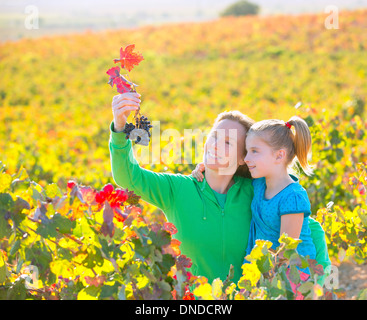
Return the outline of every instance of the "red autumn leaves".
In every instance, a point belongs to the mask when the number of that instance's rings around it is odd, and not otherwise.
[[[113,218],[114,218],[123,223],[128,215],[127,213],[121,211],[120,207],[124,202],[128,200],[128,193],[120,188],[115,190],[112,184],[108,184],[103,187],[103,189],[97,193],[95,198],[96,202],[100,205],[104,205],[103,217],[104,221],[101,228],[101,232],[105,235],[110,234],[108,235],[113,236],[115,227],[113,222]]]
[[[123,223],[123,229],[125,233],[123,242],[127,241],[144,246],[150,246],[148,252],[152,248],[164,255],[171,255],[175,261],[175,267],[171,269],[169,276],[179,282],[180,286],[175,286],[172,292],[172,297],[177,300],[177,295],[176,288],[184,288],[180,292],[180,297],[184,300],[195,300],[195,296],[189,291],[189,286],[193,284],[197,277],[187,270],[193,265],[191,259],[181,254],[180,247],[181,242],[173,237],[178,231],[174,224],[167,222],[162,224],[156,222],[152,224],[148,225],[141,213],[141,209],[134,205],[138,204],[140,197],[133,192],[126,189],[115,188],[111,183],[104,185],[102,189],[96,190],[89,187],[80,186],[74,181],[71,180],[67,182],[68,194],[72,200],[78,198],[84,206],[83,210],[93,206],[93,212],[99,212],[103,209],[103,222],[94,230],[99,230],[103,235],[113,237],[114,233],[119,221]],[[106,277],[98,275],[94,277],[86,277],[85,280],[89,286],[101,287],[106,281]],[[151,245],[147,240],[151,238]],[[70,279],[64,279],[66,283]],[[132,225],[133,221],[138,223]],[[180,276],[178,280],[178,273]]]
[[[112,226],[112,219],[115,218],[122,223],[132,211],[141,212],[141,209],[135,206],[138,202],[140,198],[134,192],[118,188],[115,189],[113,185],[109,183],[104,186],[101,191],[92,190],[90,187],[77,186],[79,185],[75,182],[71,180],[67,183],[67,187],[71,195],[78,197],[80,201],[84,204],[91,206],[97,205],[99,207],[97,211],[104,209],[104,217],[106,222]],[[124,206],[124,211],[123,213],[120,206]]]
[[[95,199],[97,203],[102,204],[106,201],[110,204],[111,208],[115,208],[121,206],[123,202],[124,202],[128,199],[128,195],[126,191],[119,189],[115,190],[112,184],[108,184],[104,186],[102,190],[97,193]]]
[[[133,52],[136,45],[132,44],[125,47],[127,48],[120,47],[120,59],[113,59],[114,63],[120,63],[121,67],[129,72],[143,60],[143,56],[139,53]],[[108,82],[112,87],[116,84],[117,91],[121,94],[126,92],[135,91],[136,84],[133,83],[120,74],[120,66],[115,67],[111,68],[106,72],[110,77]]]
[[[133,68],[134,66],[139,64],[143,59],[144,61],[142,54],[133,52],[135,46],[136,45],[132,44],[127,46],[124,50],[122,46],[120,49],[120,59],[114,59],[114,63],[120,63],[122,68],[123,68],[130,72]]]
[[[117,91],[121,94],[126,92],[130,92],[132,90],[132,86],[129,81],[125,79],[121,74],[120,76],[120,67],[117,66],[110,69],[106,72],[109,76],[110,74],[109,82],[108,82],[111,86],[112,88],[115,84],[116,85]]]

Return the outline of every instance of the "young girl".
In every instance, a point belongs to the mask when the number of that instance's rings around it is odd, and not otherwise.
[[[298,253],[304,256],[308,256],[312,259],[316,259],[316,250],[312,240],[309,226],[308,217],[311,213],[311,207],[306,190],[300,185],[298,180],[295,176],[288,173],[288,168],[298,162],[306,175],[310,175],[312,171],[308,163],[307,157],[311,149],[311,136],[306,122],[295,115],[287,122],[279,120],[266,120],[255,123],[248,132],[246,139],[247,154],[245,160],[253,179],[254,195],[251,206],[252,212],[252,219],[247,250],[248,255],[251,251],[257,238],[272,241],[272,248],[276,249],[279,245],[278,238],[284,233],[293,238],[301,239],[302,241],[297,248]],[[301,270],[309,275],[308,268]]]

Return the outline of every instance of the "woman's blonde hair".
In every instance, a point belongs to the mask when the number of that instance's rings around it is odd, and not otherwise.
[[[253,134],[259,135],[273,150],[285,149],[287,153],[287,165],[294,164],[298,162],[306,175],[312,175],[312,169],[308,162],[308,154],[310,153],[312,141],[310,131],[306,122],[298,116],[294,116],[286,122],[274,119],[259,121],[252,126],[248,132],[248,135]],[[292,127],[295,129],[293,133]]]
[[[214,126],[218,124],[220,121],[225,120],[229,120],[237,122],[242,125],[245,130],[245,134],[247,134],[251,127],[255,122],[255,121],[250,118],[242,113],[242,112],[235,110],[231,111],[226,111],[219,114],[216,119],[214,123]],[[248,168],[246,164],[239,166],[236,171],[235,174],[236,175],[248,178],[252,178]],[[243,157],[245,157],[247,153],[246,148],[245,146],[244,150],[244,154]]]

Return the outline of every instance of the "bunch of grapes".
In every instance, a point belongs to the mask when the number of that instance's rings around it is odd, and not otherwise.
[[[150,134],[149,129],[153,127],[148,120],[148,118],[142,115],[139,119],[139,117],[136,118],[136,128],[143,129],[147,131],[150,138]]]
[[[135,125],[132,123],[126,123],[125,127],[123,131],[126,135],[126,139],[128,139],[132,138],[136,144],[145,144],[148,139],[149,142],[151,136],[150,129],[151,128],[153,127],[147,117],[146,117],[142,115],[139,117],[140,116],[135,116]]]
[[[132,123],[126,123],[124,128],[123,131],[126,135],[126,139],[129,139],[131,131],[135,129],[135,125]]]

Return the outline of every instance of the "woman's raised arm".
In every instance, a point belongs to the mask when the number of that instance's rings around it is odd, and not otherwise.
[[[172,207],[175,197],[185,176],[179,174],[161,173],[157,173],[140,167],[134,156],[131,141],[126,139],[126,135],[122,131],[125,125],[130,112],[138,109],[140,104],[140,95],[136,93],[124,93],[113,98],[112,105],[114,119],[110,127],[110,136],[109,147],[113,178],[117,185],[132,190],[144,200],[156,206],[165,211]]]

